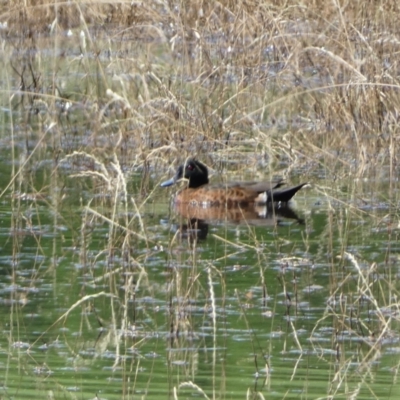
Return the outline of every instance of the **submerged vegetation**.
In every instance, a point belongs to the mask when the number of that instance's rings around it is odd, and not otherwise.
[[[195,395],[202,398],[299,398],[353,398],[396,398],[399,364],[398,207],[399,201],[398,175],[400,34],[398,1],[231,1],[55,2],[19,0],[0,5],[0,32],[2,43],[1,199],[3,206],[3,307],[1,348],[8,357],[2,397],[27,396],[65,398],[65,393],[78,392],[86,398],[183,398]],[[169,212],[165,193],[157,185],[188,157],[198,157],[215,173],[228,171],[233,179],[271,179],[277,177],[296,182],[310,182],[313,188],[298,195],[301,216],[276,213],[295,222],[269,226],[242,221],[239,226],[221,223],[221,215],[213,228],[182,220]]]

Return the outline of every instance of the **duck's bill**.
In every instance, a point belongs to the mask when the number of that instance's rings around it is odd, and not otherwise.
[[[163,187],[167,187],[172,185],[175,184],[175,179],[173,178],[170,179],[161,183],[160,186]]]

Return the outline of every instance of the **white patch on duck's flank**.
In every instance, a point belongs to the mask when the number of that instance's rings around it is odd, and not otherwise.
[[[268,196],[266,192],[263,192],[259,194],[255,200],[255,203],[267,203],[268,201]]]

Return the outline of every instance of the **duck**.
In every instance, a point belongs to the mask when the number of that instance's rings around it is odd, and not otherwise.
[[[281,188],[284,184],[283,180],[258,182],[234,182],[223,184],[209,184],[208,168],[198,160],[190,157],[186,162],[178,167],[175,174],[172,178],[161,183],[160,187],[169,187],[183,180],[187,181],[187,186],[176,193],[174,200],[175,204],[187,204],[193,207],[201,207],[205,208],[212,207],[245,207],[252,204],[257,205],[264,205],[276,203],[287,204],[299,190],[308,183],[302,183],[293,187]]]

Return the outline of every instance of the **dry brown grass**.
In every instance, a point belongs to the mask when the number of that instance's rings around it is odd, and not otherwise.
[[[108,2],[60,3],[29,1],[4,5],[0,19],[9,23],[2,36],[16,38],[9,53],[13,70],[11,74],[25,93],[17,97],[31,113],[23,118],[30,126],[37,122],[35,114],[40,114],[40,123],[56,122],[61,151],[86,150],[99,155],[116,153],[146,172],[154,167],[164,170],[171,161],[180,160],[189,155],[195,155],[217,165],[219,161],[236,162],[232,169],[254,166],[253,175],[260,169],[287,169],[284,173],[299,172],[309,177],[324,175],[329,178],[392,178],[396,172],[399,110],[398,53],[400,45],[397,18],[400,10],[396,1],[376,2],[258,2],[254,1],[188,2]],[[90,132],[90,141],[66,146],[64,138],[83,131]],[[40,51],[43,45],[54,48],[53,60]],[[73,34],[71,39],[65,38],[68,28]],[[44,109],[37,112],[39,102]]]

